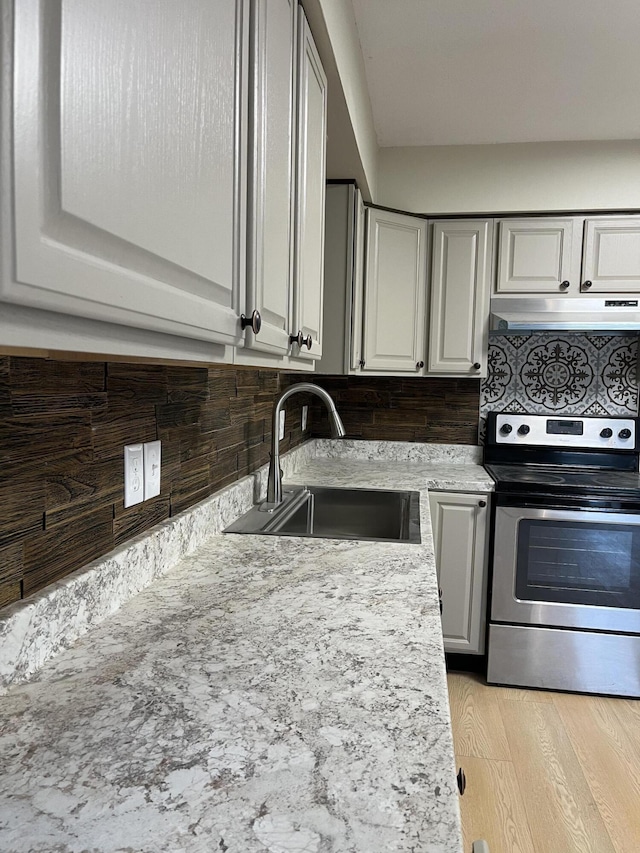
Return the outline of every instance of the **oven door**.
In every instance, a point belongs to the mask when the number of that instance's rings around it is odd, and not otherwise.
[[[549,508],[529,505],[525,507],[496,506],[491,616],[493,621],[530,625],[540,625],[634,633],[640,633],[640,513],[620,512],[599,509]]]

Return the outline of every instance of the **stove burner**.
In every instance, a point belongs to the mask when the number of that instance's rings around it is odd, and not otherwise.
[[[559,474],[555,474],[547,472],[523,471],[514,471],[511,476],[506,476],[505,479],[512,480],[516,480],[519,482],[526,482],[552,485],[564,483],[564,477]]]

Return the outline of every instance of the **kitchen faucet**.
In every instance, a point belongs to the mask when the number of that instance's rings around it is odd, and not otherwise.
[[[279,461],[279,419],[283,404],[289,397],[296,393],[312,393],[321,398],[327,407],[332,438],[344,437],[346,432],[333,400],[329,394],[322,388],[312,383],[302,382],[291,386],[280,395],[274,407],[273,417],[270,461],[267,490],[267,499],[260,509],[272,510],[282,502],[282,474]]]

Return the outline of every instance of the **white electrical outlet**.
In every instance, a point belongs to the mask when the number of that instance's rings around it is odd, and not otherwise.
[[[157,440],[143,444],[144,454],[144,500],[154,497],[160,494],[161,486],[161,441]]]
[[[140,503],[144,500],[144,481],[143,448],[143,444],[135,444],[124,447],[124,506],[127,507]]]
[[[302,408],[301,425],[301,429],[303,432],[307,430],[308,414],[308,405],[304,405]]]
[[[283,440],[285,433],[285,411],[281,409],[280,413],[279,428],[279,440]]]

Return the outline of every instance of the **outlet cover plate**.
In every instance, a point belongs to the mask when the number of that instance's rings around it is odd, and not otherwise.
[[[161,440],[145,443],[143,447],[144,455],[144,500],[154,497],[160,494],[161,486]]]
[[[144,498],[143,444],[135,444],[124,447],[124,504],[125,508],[142,502]]]

